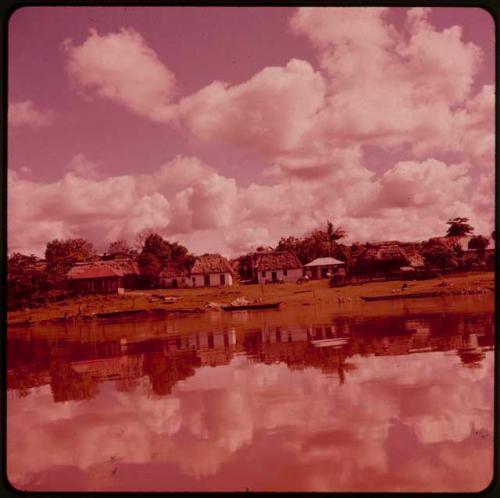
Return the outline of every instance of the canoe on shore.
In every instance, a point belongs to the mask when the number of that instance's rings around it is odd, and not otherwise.
[[[128,317],[140,314],[145,314],[148,312],[144,309],[136,309],[132,310],[115,311],[107,312],[97,313],[94,315],[98,318],[128,318]]]
[[[445,294],[441,291],[427,291],[429,292],[398,294],[394,294],[374,296],[360,296],[362,300],[367,301],[377,301],[388,300],[403,299],[418,298],[422,298],[437,297]]]
[[[278,309],[281,303],[277,302],[275,303],[262,303],[254,304],[238,305],[234,305],[222,306],[223,311],[236,311],[253,310],[274,309]]]
[[[139,317],[146,317],[150,316],[178,314],[199,313],[204,312],[204,310],[200,308],[177,308],[173,309],[155,308],[150,309],[145,309],[129,310],[117,311],[102,313],[97,313],[95,316],[100,319],[126,318]]]

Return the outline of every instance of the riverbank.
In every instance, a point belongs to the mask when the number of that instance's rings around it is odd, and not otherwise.
[[[130,311],[132,315],[182,314],[207,311],[211,303],[228,304],[239,298],[244,298],[251,302],[281,302],[281,310],[286,311],[296,307],[320,305],[341,307],[349,303],[362,303],[361,296],[396,295],[406,291],[415,294],[438,291],[444,295],[452,295],[479,292],[493,295],[494,287],[494,272],[482,272],[450,276],[428,280],[414,281],[393,281],[368,283],[329,289],[327,280],[312,281],[301,284],[239,285],[223,288],[170,289],[159,289],[143,291],[130,291],[123,294],[96,296],[85,296],[78,298],[49,304],[45,307],[8,312],[8,324],[13,326],[65,320],[78,316],[84,319],[94,319],[98,315],[110,314]],[[376,303],[365,303],[364,308],[368,309],[381,305]],[[401,291],[403,284],[408,284],[408,289]]]

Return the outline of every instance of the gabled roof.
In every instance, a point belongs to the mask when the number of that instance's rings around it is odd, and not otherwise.
[[[105,261],[106,264],[112,268],[118,271],[122,276],[130,274],[139,274],[139,269],[136,262],[129,258],[118,258],[114,259]]]
[[[227,259],[219,254],[207,254],[197,257],[193,266],[190,273],[193,274],[200,274],[223,273],[229,272],[230,273],[234,273]]]
[[[260,271],[290,269],[296,269],[304,267],[293,251],[263,251],[261,252],[257,252],[253,254],[253,265],[255,270]]]
[[[307,267],[325,266],[338,265],[342,265],[346,263],[344,262],[339,260],[331,257],[323,257],[321,258],[317,258],[310,262],[305,265]]]
[[[93,279],[98,278],[117,277],[121,277],[120,273],[116,270],[108,266],[104,265],[82,265],[78,266],[76,265],[71,268],[67,275],[67,279]]]
[[[67,275],[67,279],[88,279],[95,278],[118,277],[122,277],[126,275],[138,274],[139,272],[137,265],[134,261],[128,258],[121,258],[117,259],[102,261],[97,261],[82,263],[78,263],[70,269]]]
[[[361,254],[359,259],[362,261],[407,261],[409,264],[409,258],[398,242],[388,242],[374,245],[371,245]]]

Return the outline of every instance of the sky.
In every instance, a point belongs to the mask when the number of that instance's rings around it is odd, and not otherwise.
[[[478,8],[377,8],[315,7],[310,8],[148,7],[26,7],[15,11],[9,22],[8,111],[8,251],[42,255],[49,240],[84,236],[101,252],[114,240],[124,239],[133,244],[138,233],[146,228],[186,245],[193,253],[217,252],[232,257],[264,245],[275,245],[282,236],[301,236],[331,221],[348,231],[346,242],[384,240],[416,241],[445,234],[449,217],[468,216],[477,233],[489,235],[494,227],[494,23],[488,12]]]

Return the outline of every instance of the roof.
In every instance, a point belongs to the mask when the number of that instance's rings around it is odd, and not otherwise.
[[[394,261],[407,261],[409,264],[409,257],[402,248],[399,243],[395,242],[388,242],[369,246],[360,257],[361,260]]]
[[[72,279],[88,279],[114,277],[122,277],[126,275],[135,274],[139,273],[137,265],[134,261],[128,258],[121,258],[117,259],[102,261],[97,261],[82,263],[78,263],[71,268],[67,274],[67,278]]]
[[[200,274],[223,273],[230,272],[228,273],[233,273],[232,268],[226,258],[218,254],[208,254],[197,257],[193,266],[191,270],[191,274]]]
[[[426,242],[425,246],[433,245],[438,244],[443,246],[449,249],[453,248],[455,245],[459,245],[464,251],[468,251],[468,241],[469,237],[449,236],[444,236],[442,237],[435,237],[431,238]]]
[[[261,271],[287,269],[296,269],[304,267],[293,251],[263,251],[261,252],[257,252],[253,254],[253,265],[256,270]]]
[[[67,277],[70,279],[93,279],[98,278],[117,277],[121,277],[118,271],[112,268],[105,265],[76,265],[68,272]]]
[[[307,267],[325,266],[338,265],[342,265],[346,263],[344,262],[331,257],[323,257],[321,258],[317,258],[310,262],[305,265]]]
[[[184,277],[188,276],[188,271],[181,265],[177,264],[169,263],[162,271],[159,276],[161,277],[159,278],[173,278]]]

